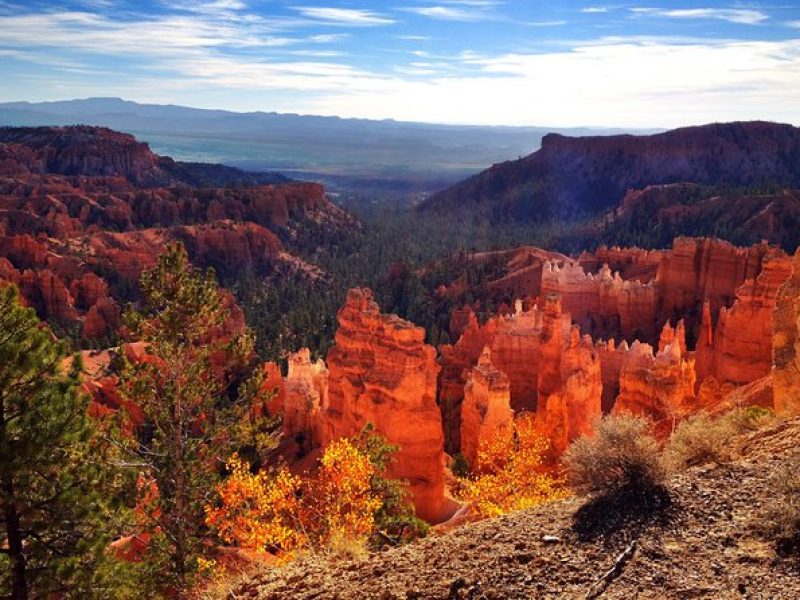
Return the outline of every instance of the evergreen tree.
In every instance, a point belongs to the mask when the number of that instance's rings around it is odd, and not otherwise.
[[[103,503],[98,493],[106,489],[97,438],[93,436],[87,414],[87,398],[79,390],[80,361],[76,358],[67,366],[68,355],[64,344],[54,339],[50,331],[41,324],[33,310],[20,305],[16,288],[9,286],[0,289],[0,596],[18,600],[34,597],[86,597],[91,591],[91,573],[96,570],[107,541],[102,535]]]
[[[221,329],[228,316],[213,270],[203,272],[190,266],[184,247],[180,244],[169,247],[153,269],[142,274],[140,284],[143,300],[138,310],[129,310],[124,316],[133,338],[146,343],[146,356],[141,360],[125,364],[120,379],[120,392],[142,413],[133,435],[122,440],[142,471],[140,488],[145,491],[138,510],[149,523],[150,540],[145,563],[163,591],[184,589],[190,582],[190,576],[196,569],[206,531],[203,507],[234,444],[236,427],[242,418],[244,402],[234,395],[226,366],[241,364],[252,352],[252,341],[248,335],[224,336]]]

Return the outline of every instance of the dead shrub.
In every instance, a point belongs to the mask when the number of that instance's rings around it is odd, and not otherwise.
[[[731,461],[736,457],[736,436],[759,429],[770,422],[774,417],[774,412],[757,406],[735,409],[721,415],[713,416],[703,413],[691,417],[680,423],[670,438],[666,451],[666,461],[671,469],[681,470],[694,466],[711,462],[721,464]]]
[[[569,484],[577,491],[590,494],[591,498],[575,513],[573,527],[580,539],[591,539],[597,536],[605,536],[621,528],[644,523],[656,517],[668,520],[671,503],[668,491],[663,484],[666,475],[658,443],[652,435],[650,422],[640,417],[622,415],[605,417],[598,421],[593,436],[585,436],[575,441],[568,449],[563,458]]]
[[[643,418],[629,415],[612,416],[608,414],[597,422],[594,435],[581,437],[567,449],[563,461],[567,469],[569,484],[579,492],[597,495],[612,494],[625,490],[646,491],[662,485],[665,475],[658,444],[650,432],[651,424]]]
[[[766,532],[773,535],[777,543],[779,553],[785,555],[791,554],[800,555],[800,453],[796,453],[793,457],[786,462],[774,477],[772,486],[773,500],[770,504],[766,516]]]
[[[666,461],[671,469],[680,470],[709,462],[720,464],[732,460],[731,438],[736,432],[735,426],[731,419],[714,418],[706,414],[698,414],[687,419],[679,424],[670,438],[666,451]]]
[[[751,406],[733,409],[720,418],[729,423],[737,434],[744,433],[761,429],[775,420],[775,413],[770,409],[758,406]]]

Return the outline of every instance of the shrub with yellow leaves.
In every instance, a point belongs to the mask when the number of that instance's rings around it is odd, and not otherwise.
[[[226,463],[230,474],[216,489],[220,501],[218,506],[206,506],[206,524],[216,530],[224,542],[253,550],[273,550],[289,552],[304,545],[306,541],[299,526],[301,479],[293,475],[284,467],[271,472],[265,471],[253,474],[246,463],[235,454]]]
[[[310,526],[317,532],[322,544],[329,544],[333,541],[353,541],[364,540],[373,532],[375,525],[375,512],[382,506],[382,500],[372,491],[371,480],[375,473],[375,469],[368,456],[355,447],[349,439],[343,438],[327,446],[321,461],[321,468],[317,476],[311,497],[312,511],[315,517]]]
[[[229,476],[215,488],[220,501],[214,506],[206,505],[206,524],[215,530],[224,542],[254,551],[272,551],[286,558],[294,551],[306,547],[317,549],[340,545],[358,545],[364,543],[375,527],[375,513],[382,505],[382,499],[372,489],[371,484],[375,469],[368,456],[345,438],[328,445],[321,459],[319,472],[313,477],[301,478],[292,474],[285,467],[254,473],[235,453],[228,462]]]
[[[534,417],[526,412],[516,419],[513,431],[499,433],[480,444],[473,477],[461,478],[458,493],[459,499],[472,505],[480,516],[492,517],[538,505],[565,496],[559,481],[543,469],[542,458],[548,447],[548,442],[536,431]]]

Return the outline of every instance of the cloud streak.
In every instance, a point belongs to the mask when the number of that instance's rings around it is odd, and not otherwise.
[[[19,100],[20,90],[33,90],[43,99],[96,95],[121,95],[132,99],[248,110],[286,110],[355,117],[393,118],[419,121],[527,125],[671,126],[715,120],[757,118],[796,121],[800,97],[800,38],[792,27],[800,27],[796,15],[786,11],[780,21],[754,9],[613,8],[614,16],[602,17],[604,6],[572,9],[576,21],[624,22],[624,29],[584,28],[585,37],[576,39],[564,11],[530,11],[525,19],[509,19],[510,4],[479,0],[431,0],[379,10],[285,5],[282,13],[252,13],[253,0],[212,0],[199,3],[186,0],[163,0],[168,9],[158,14],[80,10],[0,11],[0,55],[4,63],[1,99]],[[468,22],[470,39],[440,34],[441,20]],[[747,29],[748,37],[770,29],[773,39],[735,39],[742,25],[763,25]],[[653,36],[651,23],[657,17],[669,20],[670,36]],[[715,20],[716,38],[705,37],[692,20]],[[488,41],[472,37],[484,20],[492,34]]]
[[[769,19],[768,15],[762,11],[751,9],[698,8],[684,9],[666,9],[658,8],[639,7],[629,9],[633,12],[640,15],[680,19],[712,19],[725,21],[738,24],[757,25]]]
[[[370,10],[336,8],[322,7],[294,7],[302,16],[317,20],[324,23],[332,25],[368,26],[387,25],[395,23],[393,19]]]

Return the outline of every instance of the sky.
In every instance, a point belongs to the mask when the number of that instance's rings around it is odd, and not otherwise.
[[[57,3],[33,0],[0,0],[0,101],[45,101],[109,95],[141,102],[248,111],[270,111],[445,123],[536,126],[669,127],[717,121],[763,119],[800,124],[800,0],[738,3],[709,0],[634,2],[471,0],[387,0],[382,2],[305,0],[66,0]]]

